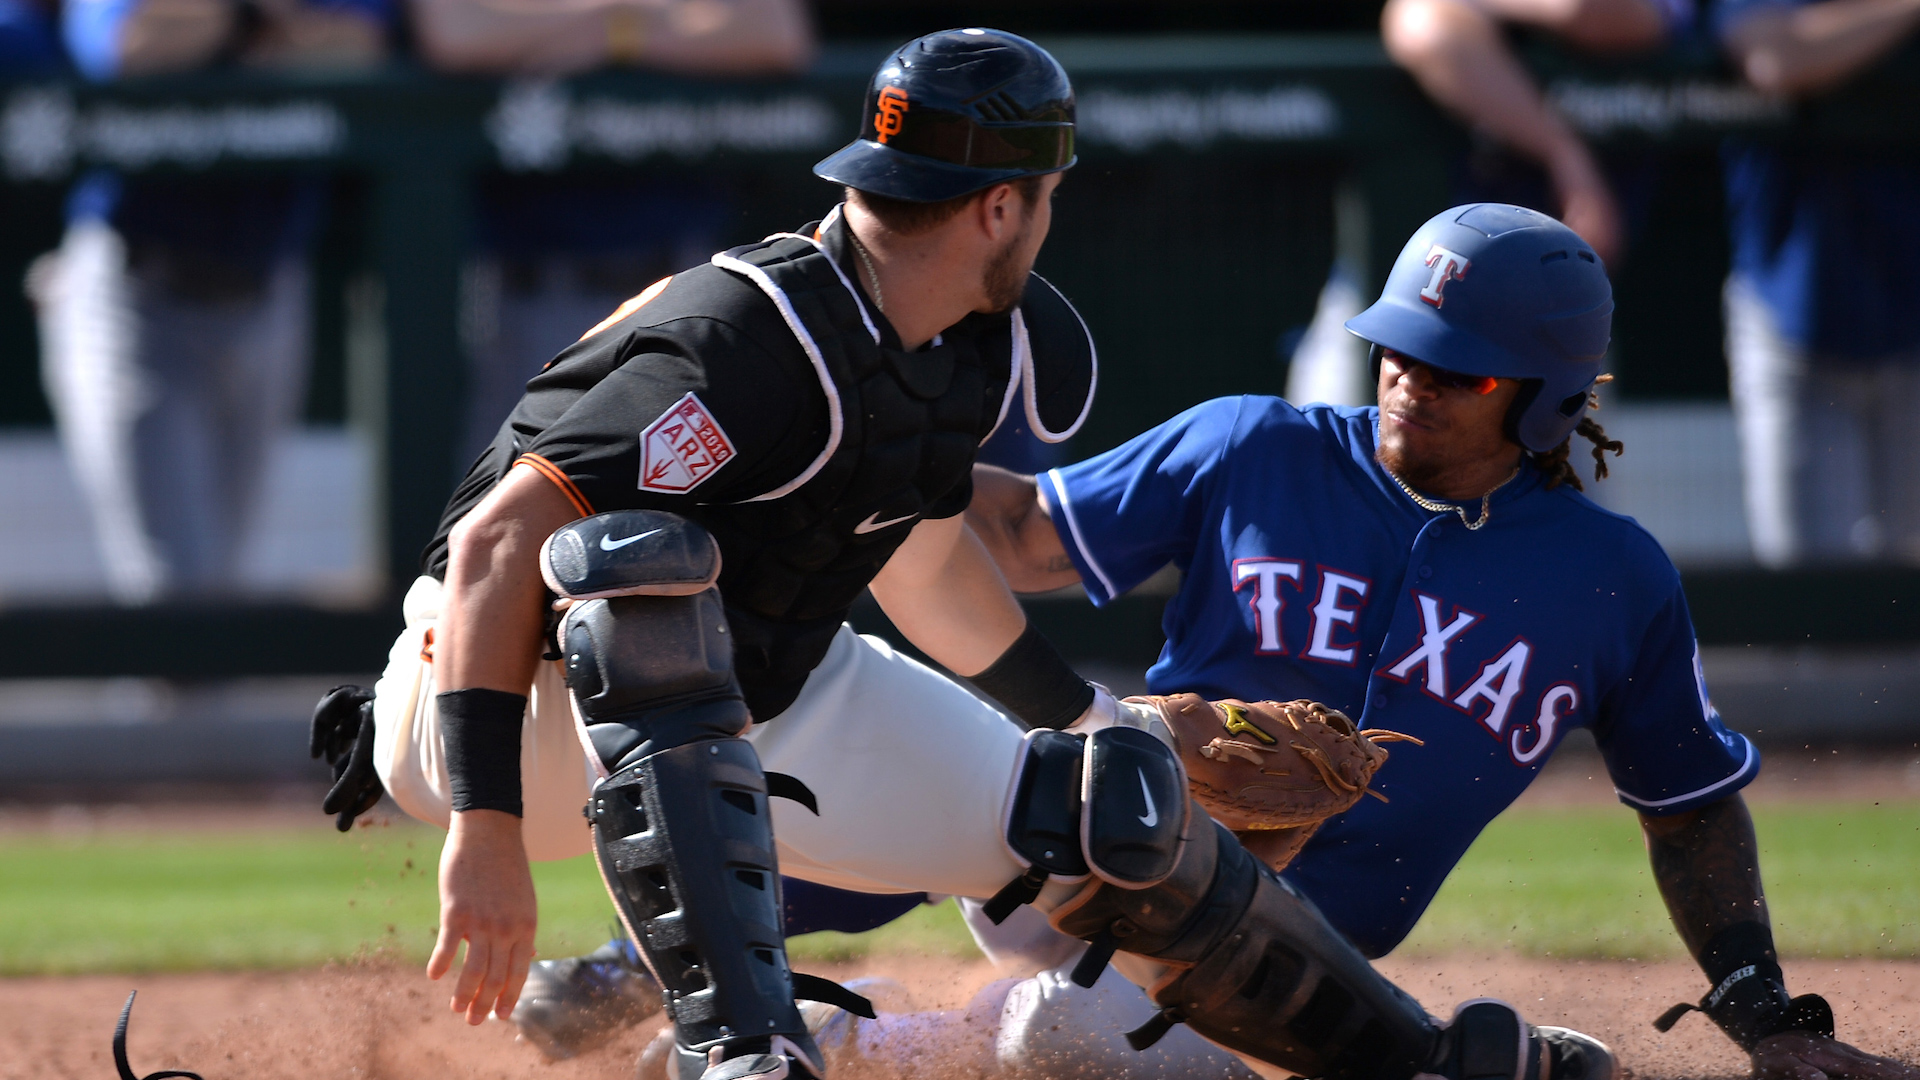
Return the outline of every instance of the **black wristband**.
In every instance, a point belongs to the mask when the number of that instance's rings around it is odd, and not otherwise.
[[[1075,722],[1092,703],[1096,695],[1092,685],[1075,673],[1046,638],[1031,624],[988,669],[968,678],[971,683],[1031,727],[1061,729]]]
[[[528,697],[489,689],[468,689],[440,693],[435,697],[451,784],[452,809],[457,812],[479,809],[496,810],[523,817],[520,765],[522,728]]]
[[[1686,1012],[1695,1009],[1706,1013],[1732,1039],[1749,1053],[1764,1038],[1785,1031],[1805,1031],[1830,1037],[1833,1033],[1832,1013],[1824,999],[1812,994],[1792,999],[1786,989],[1769,927],[1753,920],[1729,926],[1714,935],[1701,950],[1700,964],[1714,985],[1699,1003],[1677,1005],[1655,1022],[1658,1030],[1666,1031]]]

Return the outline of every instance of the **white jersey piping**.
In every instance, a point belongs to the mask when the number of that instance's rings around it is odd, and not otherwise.
[[[1052,469],[1045,474],[1054,491],[1054,497],[1050,500],[1062,515],[1067,525],[1069,534],[1083,561],[1093,572],[1109,600],[1116,598],[1117,592],[1111,580],[1087,547],[1084,541],[1064,485],[1061,480],[1058,469]]]
[[[746,502],[766,501],[787,495],[814,477],[837,450],[843,436],[844,420],[840,395],[817,344],[798,317],[786,295],[761,268],[724,253],[716,253],[711,260],[714,265],[746,277],[757,285],[772,301],[808,357],[825,394],[829,413],[829,429],[825,447],[809,466],[794,479],[769,492],[741,501]]]
[[[874,343],[878,345],[881,340],[881,335],[859,292],[820,242],[811,236],[788,232],[770,234],[762,243],[781,238],[790,238],[802,240],[812,245],[826,258],[829,265],[855,302],[863,323]],[[842,206],[836,205],[818,228],[822,234],[830,229],[842,215]]]
[[[1732,784],[1748,774],[1754,763],[1755,750],[1752,742],[1743,738],[1746,743],[1746,755],[1741,766],[1731,775],[1715,783],[1688,793],[1660,800],[1642,800],[1616,788],[1616,794],[1624,801],[1641,808],[1655,810],[1700,798]]]

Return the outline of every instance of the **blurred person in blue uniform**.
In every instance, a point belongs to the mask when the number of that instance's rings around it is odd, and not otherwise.
[[[317,177],[129,176],[98,170],[79,179],[69,197],[67,231],[60,248],[37,264],[29,278],[41,325],[43,378],[70,464],[95,521],[108,593],[122,604],[223,597],[235,593],[239,550],[259,500],[262,477],[275,439],[297,419],[307,375],[311,314],[307,253],[323,209],[324,187]],[[169,0],[66,0],[61,31],[74,67],[94,81],[195,69],[225,62],[268,67],[334,67],[372,64],[385,57],[390,26],[389,0]]]
[[[1910,147],[1859,148],[1730,140],[1722,150],[1733,258],[1724,298],[1731,394],[1743,452],[1748,524],[1756,559],[1774,567],[1856,557],[1920,562],[1920,449],[1911,436],[1911,403],[1920,393],[1920,273],[1912,258],[1920,243],[1920,160]],[[1841,87],[1910,38],[1920,21],[1920,4],[1895,0],[1717,0],[1711,12],[1713,27],[1727,53],[1756,88],[1772,94],[1806,98]]]

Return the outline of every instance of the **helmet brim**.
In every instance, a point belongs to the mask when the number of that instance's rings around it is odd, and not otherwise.
[[[1540,378],[1539,364],[1512,352],[1502,345],[1392,299],[1383,298],[1344,323],[1345,328],[1359,338],[1436,367],[1466,375],[1512,378]]]
[[[952,164],[897,151],[871,140],[858,139],[815,164],[813,171],[818,177],[866,192],[903,201],[932,203],[957,198],[999,183],[1066,170],[1077,162],[1077,155],[1058,168],[1040,171],[1017,169],[989,169]]]

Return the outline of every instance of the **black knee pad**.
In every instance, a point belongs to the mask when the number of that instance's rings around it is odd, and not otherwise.
[[[567,612],[560,627],[567,682],[590,738],[608,770],[616,770],[652,752],[702,739],[733,737],[748,729],[751,722],[732,666],[732,645],[718,591],[683,597],[626,596],[575,603]]]
[[[1174,869],[1191,818],[1186,775],[1177,755],[1156,737],[1132,728],[1112,727],[1084,735],[1046,729],[1031,730],[1005,810],[1005,839],[1010,853],[1027,870],[983,906],[984,913],[997,924],[1021,904],[1033,901],[1048,881],[1079,882],[1093,876],[1122,890],[1144,889],[1162,882]]]
[[[699,740],[732,737],[751,723],[733,669],[733,645],[719,594],[711,585],[719,570],[718,547],[702,527],[676,515],[650,511],[626,511],[581,519],[555,532],[542,547],[542,576],[559,594],[575,599],[557,629],[569,687],[595,749],[609,770],[617,770],[651,753]]]
[[[543,579],[554,594],[582,601],[628,595],[677,596],[695,595],[715,585],[722,561],[717,543],[702,526],[678,515],[660,511],[632,510],[604,513],[577,520],[555,531],[542,545],[540,562]]]

